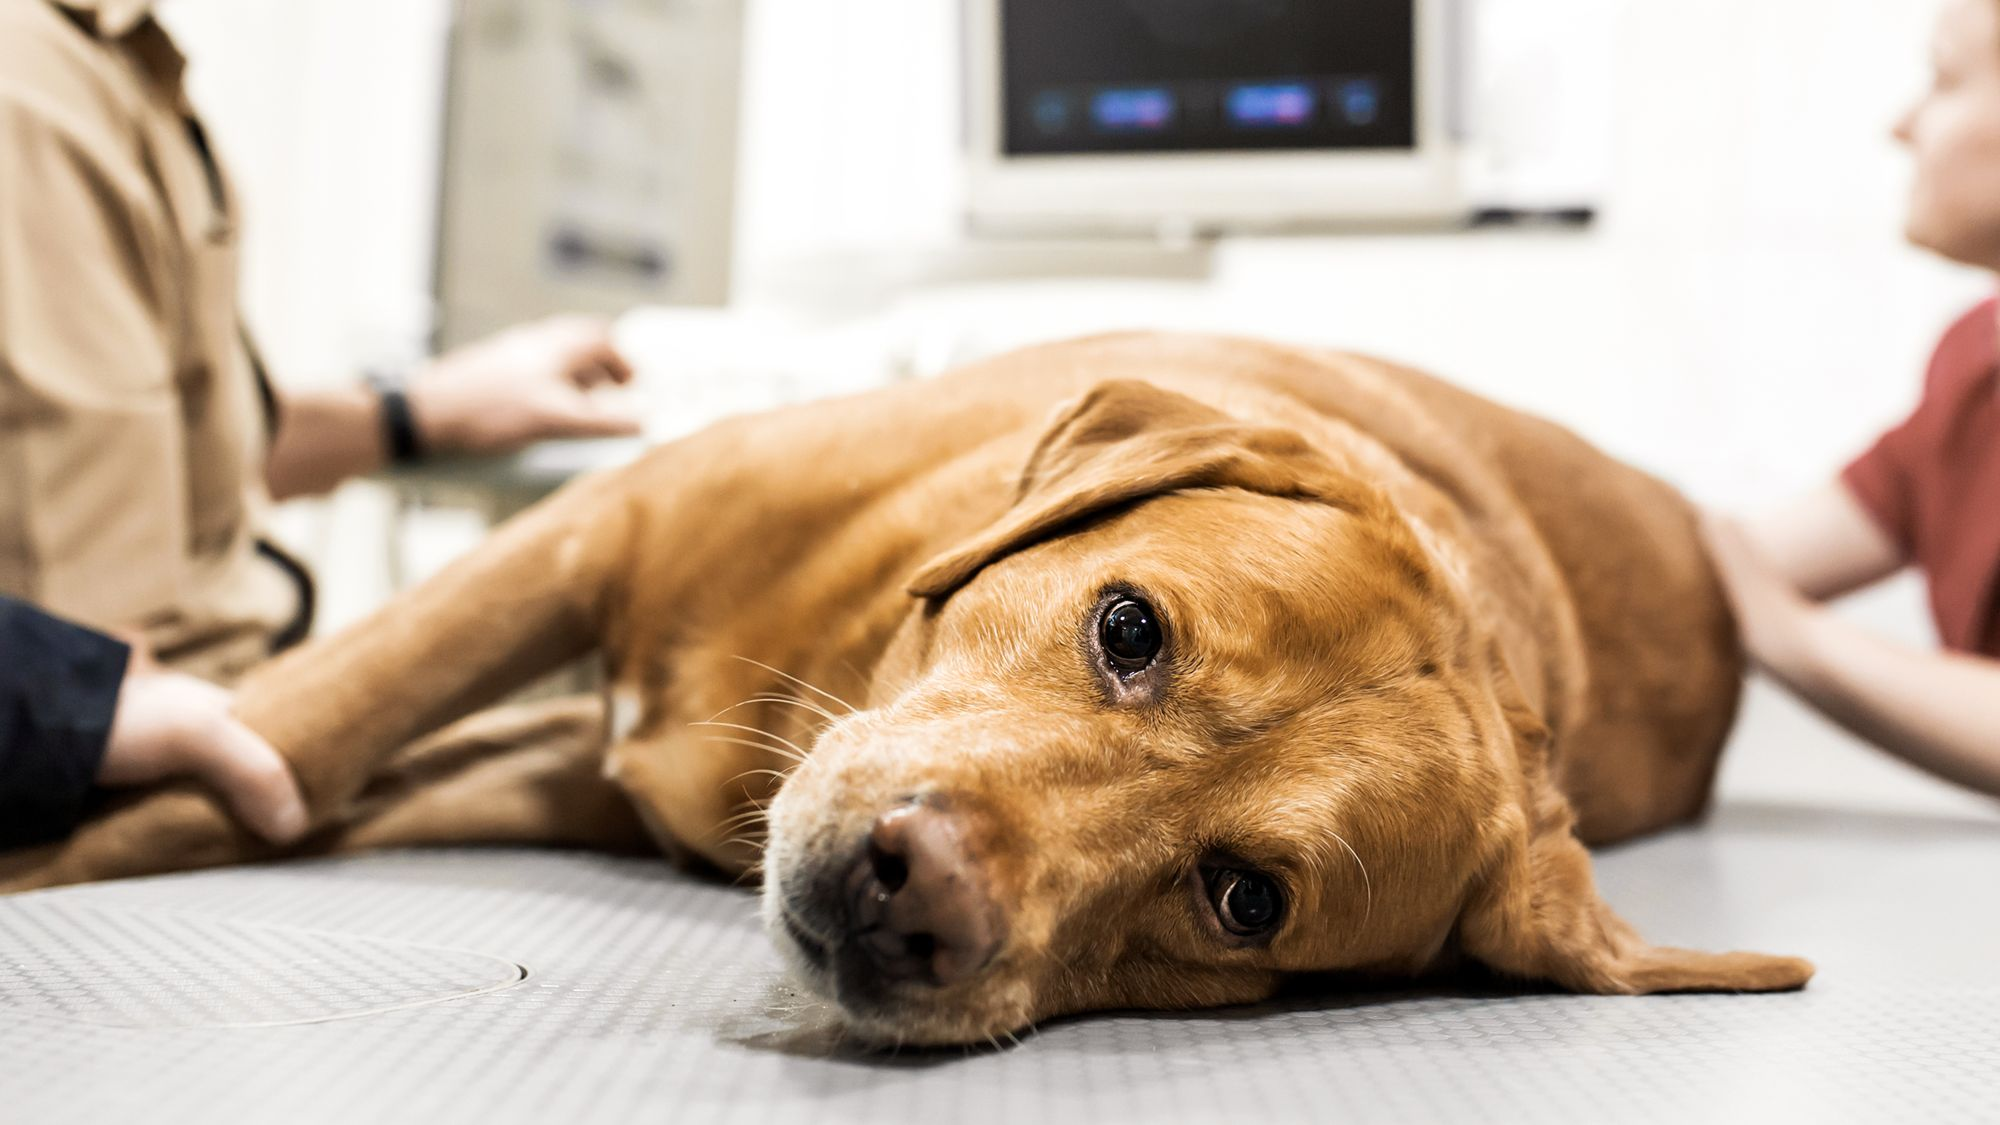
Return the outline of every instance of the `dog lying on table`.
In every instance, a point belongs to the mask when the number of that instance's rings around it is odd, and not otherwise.
[[[321,830],[299,853],[483,840],[660,850],[732,874],[761,869],[767,928],[801,979],[862,1035],[917,1044],[976,1041],[1053,1015],[1102,1008],[1183,1008],[1258,1001],[1291,972],[1337,970],[1419,976],[1469,962],[1586,993],[1794,989],[1812,974],[1802,959],[1650,946],[1597,897],[1586,847],[1685,823],[1703,809],[1740,688],[1741,658],[1727,607],[1680,497],[1559,429],[1382,361],[1227,339],[1131,334],[1033,348],[919,384],[722,423],[621,470],[578,481],[358,627],[277,660],[244,685],[236,707],[293,765]],[[201,792],[162,791],[103,814],[65,843],[0,859],[0,890],[274,857]],[[597,649],[609,679],[602,704],[494,712],[445,728],[529,680]]]

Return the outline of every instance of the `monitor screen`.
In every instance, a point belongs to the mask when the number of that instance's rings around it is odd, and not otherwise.
[[[1004,153],[1011,155],[1286,150],[1414,149],[1416,142],[1415,0],[1000,0]]]

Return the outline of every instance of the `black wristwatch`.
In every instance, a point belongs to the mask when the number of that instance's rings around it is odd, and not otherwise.
[[[426,458],[427,450],[413,413],[401,377],[377,372],[367,377],[367,384],[378,396],[385,447],[393,464],[410,465],[422,462]]]

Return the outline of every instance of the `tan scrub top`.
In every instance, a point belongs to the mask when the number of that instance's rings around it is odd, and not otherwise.
[[[227,683],[304,631],[312,597],[303,570],[263,541],[260,525],[269,503],[262,476],[277,405],[240,324],[237,308],[238,241],[229,186],[186,100],[181,81],[184,60],[143,0],[0,0],[0,589],[89,626],[142,632],[164,663]]]

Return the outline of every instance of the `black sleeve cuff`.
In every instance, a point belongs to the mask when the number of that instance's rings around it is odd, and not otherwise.
[[[15,600],[0,597],[0,850],[40,843],[66,836],[83,817],[105,750],[130,653],[124,642],[57,619]]]

